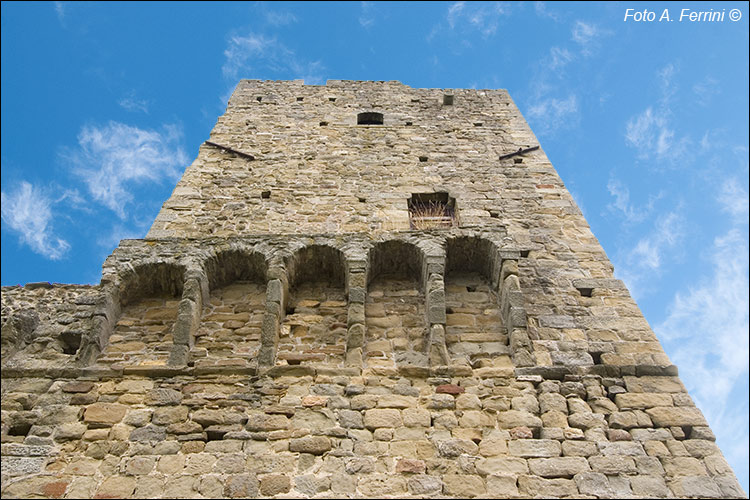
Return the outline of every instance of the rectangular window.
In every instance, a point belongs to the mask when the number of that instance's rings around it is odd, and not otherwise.
[[[450,197],[448,193],[442,192],[436,193],[422,193],[412,194],[408,201],[408,205],[410,220],[410,228],[415,229],[451,228],[457,225],[457,221],[455,203],[455,198]]]

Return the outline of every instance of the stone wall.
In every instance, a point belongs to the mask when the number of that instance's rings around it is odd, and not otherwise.
[[[34,284],[2,288],[2,497],[407,497],[745,497],[709,428],[623,283],[613,278],[611,265],[541,148],[501,159],[507,153],[539,145],[505,90],[412,89],[397,82],[330,82],[324,87],[298,83],[242,81],[212,133],[162,209],[145,240],[124,240],[105,262],[100,286]],[[452,199],[453,221],[410,226],[409,198]],[[358,114],[382,113],[383,124],[357,124]]]

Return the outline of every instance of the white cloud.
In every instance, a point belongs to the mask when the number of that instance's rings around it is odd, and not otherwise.
[[[532,104],[528,111],[528,115],[530,119],[535,121],[534,128],[542,133],[554,131],[563,128],[572,124],[577,123],[579,116],[578,99],[573,93],[564,99],[560,99],[552,97],[543,98]]]
[[[258,78],[263,74],[268,72],[285,79],[304,79],[306,84],[320,84],[323,80],[323,65],[318,61],[309,62],[299,59],[293,51],[289,49],[275,38],[269,38],[261,34],[250,33],[245,36],[234,35],[230,38],[228,46],[224,52],[225,60],[222,70],[224,77],[234,83],[241,78]]]
[[[372,26],[375,22],[375,16],[373,11],[374,3],[370,1],[361,1],[361,12],[358,20],[361,26],[367,29]]]
[[[547,10],[547,6],[545,2],[537,1],[534,5],[535,11],[538,16],[543,17],[548,17],[556,22],[560,20],[559,16],[554,12]]]
[[[65,6],[64,2],[59,1],[55,1],[54,4],[55,10],[59,21],[65,28],[65,19],[66,17]]]
[[[675,138],[675,132],[670,126],[667,118],[668,112],[664,111],[655,111],[651,106],[639,115],[630,119],[627,123],[625,136],[627,144],[636,149],[639,159],[654,159],[675,162],[686,154],[690,141],[688,137]]]
[[[611,210],[616,210],[622,213],[626,219],[627,222],[632,223],[642,221],[648,211],[636,209],[630,202],[630,194],[629,189],[618,180],[611,177],[607,184],[607,188],[610,194],[615,197],[615,201],[607,206]]]
[[[143,99],[138,99],[136,95],[135,91],[130,91],[127,95],[121,98],[118,102],[121,107],[129,111],[140,111],[147,114],[148,112],[148,101]]]
[[[454,3],[449,6],[448,11],[446,15],[446,19],[451,29],[455,29],[456,19],[463,9],[465,5],[465,1],[460,1]]]
[[[564,48],[552,47],[550,50],[549,64],[548,65],[549,69],[553,71],[560,69],[564,67],[573,60],[573,56],[570,51]]]
[[[684,159],[691,142],[690,138],[686,136],[678,137],[671,123],[671,102],[677,91],[677,87],[673,82],[676,70],[673,64],[669,64],[657,72],[657,78],[661,89],[661,93],[657,107],[650,106],[638,115],[629,119],[626,125],[625,139],[627,144],[635,149],[639,159],[650,159],[673,164]]]
[[[718,201],[723,211],[730,214],[734,218],[738,220],[747,220],[749,210],[750,202],[747,189],[740,184],[736,178],[730,178],[725,180],[722,186],[718,197]]]
[[[673,253],[679,242],[685,237],[685,223],[679,207],[675,210],[657,218],[650,233],[640,239],[626,255],[623,261],[615,266],[615,275],[626,283],[634,299],[638,298],[653,287],[651,282],[655,273],[660,273],[663,265],[663,256],[668,249]]]
[[[53,260],[60,260],[70,248],[68,242],[54,235],[51,225],[53,216],[50,206],[53,202],[40,189],[27,182],[23,181],[15,191],[9,194],[3,191],[0,195],[2,220],[11,228],[20,234],[21,242],[29,246],[34,252]]]
[[[575,23],[572,29],[572,39],[581,47],[581,53],[585,56],[593,55],[598,49],[600,44],[599,41],[602,37],[610,34],[610,32],[602,29],[593,24],[591,24],[578,20]]]
[[[697,286],[676,294],[669,309],[669,315],[655,330],[659,337],[668,343],[671,358],[681,368],[681,378],[713,425],[715,432],[721,429],[715,425],[716,420],[724,418],[730,393],[748,379],[748,249],[747,238],[736,228],[714,240],[711,259],[712,275],[703,278]],[[745,405],[744,439],[747,440],[747,406]]]
[[[445,18],[445,21],[451,31],[455,30],[465,34],[469,34],[475,32],[479,32],[484,38],[488,38],[496,33],[501,18],[509,13],[507,5],[501,2],[491,2],[489,4],[459,1],[449,5]],[[428,37],[428,41],[438,32],[442,29],[440,24],[433,28],[431,33]]]
[[[297,17],[292,13],[288,11],[266,11],[265,16],[266,22],[273,26],[283,26],[295,23],[298,21]]]
[[[720,93],[719,81],[709,75],[702,80],[694,85],[693,85],[692,89],[696,97],[696,101],[703,106],[708,106],[713,96]]]
[[[116,122],[109,122],[105,127],[84,126],[78,136],[79,148],[66,155],[73,165],[75,173],[83,179],[94,199],[112,210],[122,219],[126,216],[125,207],[133,198],[129,188],[132,183],[174,181],[179,178],[180,168],[187,164],[187,157],[179,144],[182,135],[175,126],[165,126],[162,132],[141,129]]]

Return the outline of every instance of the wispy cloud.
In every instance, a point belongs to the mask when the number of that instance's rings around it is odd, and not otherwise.
[[[269,74],[288,79],[303,78],[307,84],[318,84],[323,82],[323,64],[319,61],[306,61],[298,57],[295,53],[274,37],[267,37],[263,34],[249,33],[245,36],[235,35],[231,36],[227,47],[224,52],[225,60],[222,70],[224,77],[234,83],[241,78],[258,78],[265,74]]]
[[[120,99],[118,103],[121,107],[129,111],[139,111],[148,114],[148,101],[144,99],[139,99],[136,95],[135,91],[131,90],[128,94]]]
[[[375,23],[374,2],[368,1],[361,1],[361,9],[359,19],[358,19],[361,26],[367,29],[371,27]]]
[[[503,2],[479,3],[459,1],[449,5],[445,15],[445,24],[441,23],[436,24],[427,38],[429,42],[439,33],[445,31],[453,32],[463,35],[470,35],[477,32],[485,39],[491,37],[496,33],[502,17],[508,15],[510,11],[509,6]]]
[[[677,89],[673,82],[676,70],[674,65],[669,64],[657,73],[657,78],[660,85],[661,93],[657,107],[650,106],[644,111],[628,120],[625,135],[626,143],[637,151],[638,159],[652,159],[674,163],[684,158],[691,141],[687,136],[678,137],[671,123],[671,104]]]
[[[590,56],[597,52],[600,47],[600,39],[612,33],[610,31],[599,28],[597,25],[578,20],[573,26],[572,31],[572,40],[580,46],[581,52],[584,56]]]
[[[669,316],[654,329],[669,348],[672,361],[682,368],[681,378],[706,415],[715,431],[722,432],[723,425],[716,426],[718,422],[735,419],[727,413],[729,397],[744,397],[747,409],[748,349],[748,249],[746,237],[736,228],[714,240],[710,260],[712,267],[711,275],[701,278],[698,285],[676,294],[669,309]],[[747,413],[745,409],[744,426],[740,426],[738,435],[727,435],[727,442],[748,442]]]
[[[621,214],[624,218],[626,223],[633,224],[641,222],[652,212],[655,201],[662,197],[662,192],[655,196],[650,197],[648,202],[642,206],[638,206],[630,201],[630,190],[618,179],[611,177],[608,182],[607,187],[610,194],[615,198],[613,202],[606,206],[609,211]]]
[[[628,145],[636,149],[639,159],[648,159],[652,158],[660,160],[676,161],[685,154],[690,143],[687,137],[676,138],[675,133],[667,119],[668,113],[663,110],[655,110],[651,106],[640,114],[627,121],[625,138]]]
[[[535,11],[538,16],[543,17],[547,17],[557,22],[560,21],[560,16],[555,12],[553,12],[547,9],[547,4],[541,1],[537,1],[534,5]]]
[[[740,221],[742,220],[747,221],[750,204],[747,188],[741,185],[737,178],[730,178],[725,180],[717,198],[723,212],[730,214],[735,220]]]
[[[673,211],[668,212],[657,218],[650,232],[640,239],[626,254],[615,267],[615,275],[626,283],[633,297],[637,299],[653,288],[653,276],[662,272],[662,268],[664,264],[663,257],[668,250],[672,254],[685,235],[685,223],[684,218],[681,214],[681,206]]]
[[[719,81],[710,76],[706,76],[703,80],[693,85],[692,89],[696,97],[696,101],[702,106],[708,106],[712,98],[720,93]]]
[[[126,206],[133,198],[129,185],[148,181],[158,183],[165,181],[174,181],[179,177],[180,167],[187,165],[187,156],[180,145],[181,133],[176,126],[165,126],[161,132],[146,130],[116,122],[110,122],[104,126],[84,126],[78,136],[78,148],[63,154],[73,165],[75,174],[82,178],[93,198],[112,210],[122,219],[126,216]]]
[[[293,24],[298,21],[297,17],[292,13],[288,11],[266,11],[264,15],[267,23],[273,26],[278,27]]]
[[[651,234],[640,240],[631,253],[630,260],[638,266],[658,270],[661,266],[663,253],[665,249],[672,247],[684,237],[684,222],[682,217],[675,212],[670,212],[665,215],[658,218],[655,224],[655,231]]]
[[[23,180],[15,190],[7,194],[4,190],[0,194],[2,220],[13,230],[19,234],[21,242],[29,246],[33,252],[44,256],[52,260],[58,260],[64,257],[70,248],[69,243],[63,239],[55,236],[51,225],[53,216],[51,208],[52,200],[40,189]]]
[[[550,52],[549,61],[548,66],[551,71],[555,71],[559,69],[564,68],[568,63],[572,61],[574,57],[568,49],[556,47],[551,47]]]
[[[543,133],[549,133],[578,122],[579,116],[578,100],[576,95],[572,94],[563,99],[552,97],[543,98],[532,104],[527,113],[530,119],[535,121],[535,129]]]
[[[59,21],[64,28],[65,26],[66,20],[65,3],[61,1],[55,1],[54,3],[55,11],[57,15]]]

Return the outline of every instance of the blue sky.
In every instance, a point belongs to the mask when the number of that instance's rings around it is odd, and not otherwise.
[[[194,159],[239,79],[304,79],[307,84],[324,84],[327,79],[398,80],[412,87],[508,89],[614,264],[616,276],[625,281],[718,437],[720,446],[748,492],[748,3],[409,3],[146,3],[2,2],[2,28],[2,285],[32,282],[98,283],[103,261],[122,238],[142,238],[186,166]],[[681,10],[723,12],[723,22],[679,21]],[[624,20],[627,8],[655,12],[654,22]],[[740,20],[730,20],[731,9],[739,9]],[[658,21],[667,8],[672,21]]]

